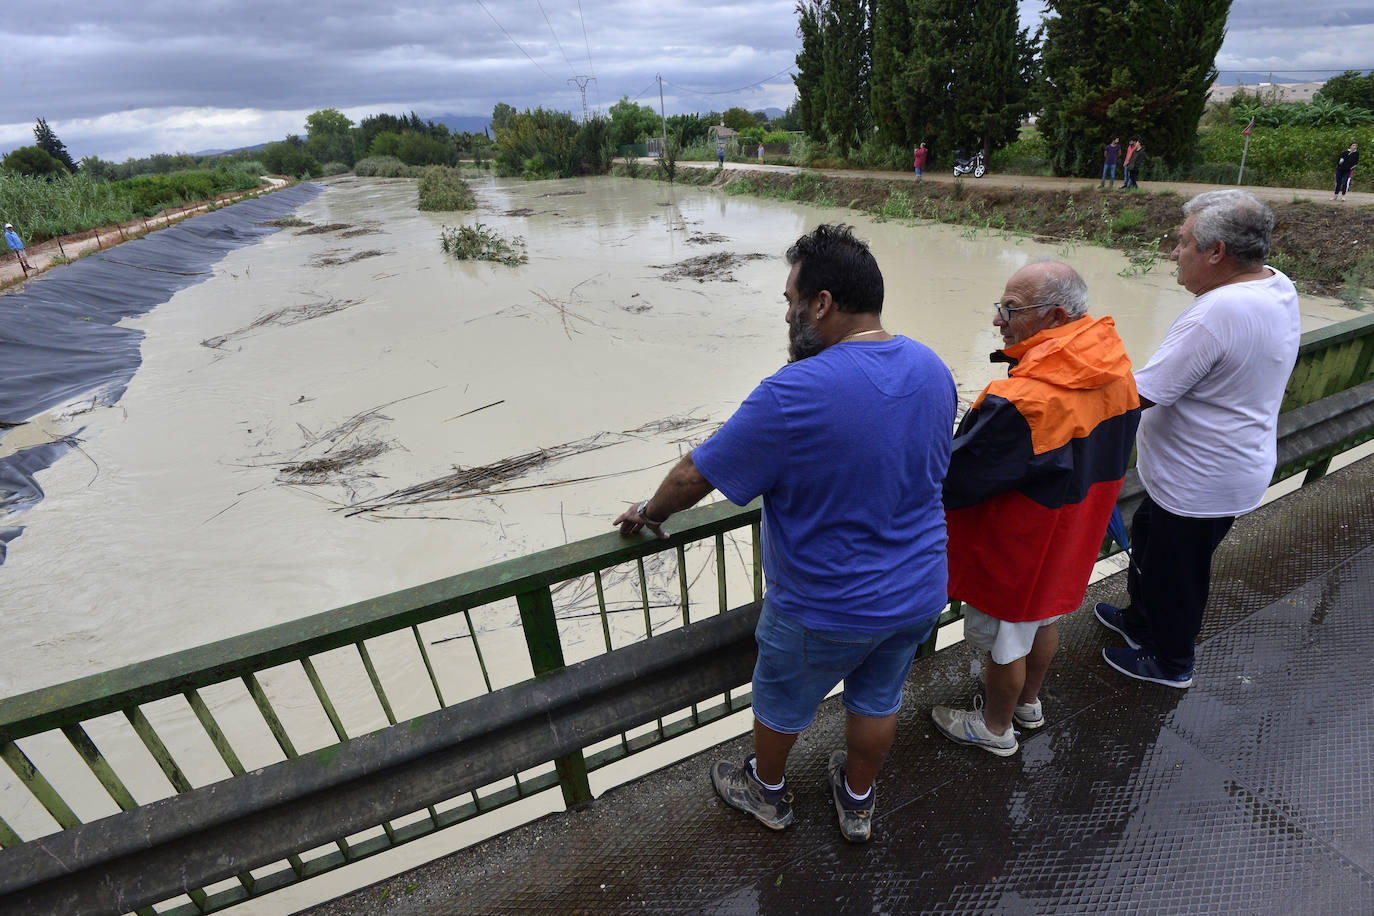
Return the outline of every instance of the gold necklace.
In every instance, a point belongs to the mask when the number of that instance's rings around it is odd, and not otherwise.
[[[856,332],[843,337],[840,342],[845,342],[858,337],[875,334],[886,333],[884,329],[880,328],[861,332]]]

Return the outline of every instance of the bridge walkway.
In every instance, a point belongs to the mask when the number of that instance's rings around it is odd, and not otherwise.
[[[1084,607],[1062,624],[1063,646],[1042,695],[1049,724],[1024,736],[1020,754],[1004,759],[952,744],[934,732],[927,715],[932,704],[969,702],[979,686],[969,671],[974,652],[961,643],[916,666],[907,688],[896,745],[880,779],[874,842],[856,847],[841,839],[823,777],[828,751],[843,742],[843,710],[831,699],[793,752],[789,776],[796,790],[797,824],[776,835],[716,799],[706,773],[714,758],[743,759],[748,739],[739,739],[606,793],[584,811],[559,813],[313,909],[313,916],[354,914],[797,913],[1374,913],[1374,691],[1366,674],[1374,641],[1374,458],[1367,458],[1241,518],[1219,552],[1194,687],[1181,691],[1126,680],[1108,669],[1099,653],[1115,639],[1090,616],[1093,601],[1124,598],[1123,575],[1093,585]]]

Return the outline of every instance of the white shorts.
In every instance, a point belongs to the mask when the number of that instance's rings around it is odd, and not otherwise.
[[[1024,622],[1007,622],[989,615],[965,603],[963,607],[964,619],[964,637],[971,645],[990,653],[993,661],[1001,666],[1028,655],[1039,628],[1056,623],[1064,614],[1041,620]]]

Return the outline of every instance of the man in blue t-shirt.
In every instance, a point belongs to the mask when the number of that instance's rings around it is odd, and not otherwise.
[[[758,660],[752,678],[755,752],[742,765],[722,760],[712,770],[713,785],[726,802],[778,830],[794,820],[784,766],[798,734],[811,724],[821,700],[843,679],[848,747],[830,754],[830,784],[842,833],[853,842],[869,840],[875,797],[874,781],[893,741],[903,685],[918,646],[927,639],[946,600],[945,526],[941,495],[949,460],[957,397],[951,373],[928,347],[882,329],[883,279],[873,254],[847,227],[822,225],[789,248],[786,295],[790,362],[758,386],[714,436],[681,460],[652,496],[615,519],[625,536],[646,527],[660,537],[669,515],[690,507],[716,488],[739,506],[763,496],[763,563],[768,589],[757,628]]]

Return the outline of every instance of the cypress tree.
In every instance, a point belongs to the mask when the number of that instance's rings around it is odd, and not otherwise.
[[[1049,142],[1053,170],[1060,175],[1091,175],[1101,166],[1101,150],[1113,136],[1139,136],[1152,156],[1170,166],[1184,165],[1195,156],[1197,125],[1206,104],[1207,89],[1216,78],[1215,57],[1223,39],[1231,0],[1137,0],[1117,8],[1086,0],[1048,0],[1044,28],[1041,132]]]
[[[903,68],[911,50],[911,13],[909,0],[875,0],[873,19],[873,44],[870,78],[870,105],[873,121],[877,128],[879,140],[884,144],[905,146],[913,145],[898,101]]]
[[[793,79],[798,91],[797,111],[802,131],[813,140],[823,143],[826,138],[825,129],[826,101],[824,83],[824,54],[823,7],[820,0],[799,0],[796,9],[799,19],[798,34],[801,39],[801,50],[795,58],[798,72]]]
[[[862,0],[829,0],[824,9],[823,30],[823,82],[825,101],[825,130],[842,156],[848,156],[850,148],[862,145],[868,122],[868,51],[869,41],[866,3]]]
[[[77,166],[64,145],[48,125],[44,118],[38,117],[33,132],[36,141],[36,145],[42,149],[65,166],[69,172],[76,173]]]
[[[908,143],[924,141],[937,157],[948,157],[956,148],[971,153],[979,143],[986,152],[1015,139],[1021,120],[1028,114],[1035,77],[1034,44],[1026,31],[1018,30],[1016,6],[994,0],[909,0],[911,49],[897,82],[896,103],[906,124]]]

